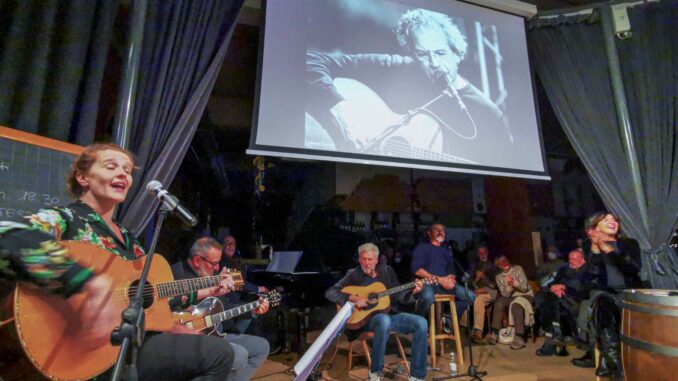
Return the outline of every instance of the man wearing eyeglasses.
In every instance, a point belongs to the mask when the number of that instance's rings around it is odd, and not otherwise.
[[[189,258],[172,266],[172,271],[175,279],[179,280],[201,277],[212,276],[218,273],[230,280],[227,287],[220,289],[215,288],[202,290],[196,294],[188,297],[193,300],[183,304],[195,304],[200,300],[208,296],[217,296],[223,304],[225,309],[233,308],[245,303],[240,301],[239,297],[231,298],[230,296],[235,296],[239,293],[234,291],[234,283],[232,277],[227,273],[228,269],[224,267],[221,271],[222,245],[212,237],[204,237],[197,240],[191,247]],[[265,338],[244,334],[244,330],[240,329],[237,318],[223,322],[216,330],[229,333],[224,337],[233,347],[235,356],[232,370],[227,380],[240,381],[249,380],[258,368],[268,356],[271,347]],[[253,311],[253,315],[262,315],[268,311],[269,305],[267,300],[260,298],[261,303],[260,307]]]

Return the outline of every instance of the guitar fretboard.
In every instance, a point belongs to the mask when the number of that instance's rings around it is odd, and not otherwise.
[[[378,298],[379,298],[404,291],[414,287],[415,286],[415,282],[411,282],[383,291],[379,293],[378,294]]]
[[[475,164],[474,162],[451,155],[419,147],[413,146],[407,143],[392,140],[388,140],[384,145],[382,150],[389,153],[394,154],[394,153],[400,156],[412,156],[419,159],[438,161],[445,161],[459,163]]]
[[[260,304],[259,301],[254,301],[222,312],[211,316],[212,322],[215,326],[222,322],[233,318],[240,315],[250,312],[259,307]]]
[[[206,277],[187,279],[164,283],[155,284],[159,298],[170,298],[176,296],[185,294],[202,289],[216,286],[220,284],[221,280],[221,276],[209,276],[211,277]]]

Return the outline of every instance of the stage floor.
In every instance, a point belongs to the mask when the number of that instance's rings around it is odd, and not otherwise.
[[[480,370],[487,370],[489,375],[483,378],[487,381],[538,381],[573,380],[595,380],[594,369],[584,369],[573,366],[570,362],[572,358],[581,356],[583,352],[573,347],[569,347],[570,355],[566,357],[537,357],[534,352],[541,346],[544,338],[539,338],[535,344],[530,341],[524,349],[518,351],[510,349],[507,345],[483,346],[474,346],[474,359]],[[338,345],[339,349],[333,359],[334,347],[330,348],[321,361],[321,370],[326,370],[324,374],[336,380],[366,380],[368,371],[363,357],[354,358],[353,371],[347,372],[347,347],[343,334]],[[253,380],[279,381],[294,379],[290,369],[296,362],[298,356],[294,353],[271,356],[254,376]],[[447,375],[449,367],[449,353],[437,362],[441,371],[428,371],[426,380]],[[394,347],[389,346],[386,358],[387,370],[390,365],[397,367],[399,357]],[[408,380],[405,376],[386,372],[385,379],[402,380]],[[465,364],[458,367],[460,372],[466,372],[468,365],[468,350],[465,349]],[[317,336],[318,332],[311,332],[308,336],[310,340]],[[403,343],[409,354],[409,342],[404,339]],[[361,351],[360,345],[354,345],[354,351]],[[459,380],[469,380],[465,376]]]

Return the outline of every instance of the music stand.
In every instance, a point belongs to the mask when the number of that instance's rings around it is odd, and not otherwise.
[[[315,371],[321,358],[335,338],[339,336],[343,331],[347,322],[353,311],[354,304],[347,301],[310,347],[299,360],[294,367],[295,376],[294,381],[305,381],[310,377],[313,381],[318,379],[317,371]]]

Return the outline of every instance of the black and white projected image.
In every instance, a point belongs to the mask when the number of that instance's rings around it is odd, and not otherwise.
[[[520,174],[542,176],[545,171],[528,59],[524,20],[520,17],[457,1],[423,0],[322,0],[268,0],[257,125],[250,148],[253,153],[405,166],[456,168],[466,172]]]
[[[393,28],[393,38],[398,44],[401,54],[325,52],[308,49],[307,56],[308,103],[305,137],[306,148],[337,149],[344,151],[471,164],[484,164],[485,151],[508,152],[512,149],[513,139],[509,123],[504,113],[487,94],[482,92],[459,72],[459,63],[465,59],[468,48],[467,36],[448,15],[423,9],[413,9],[402,13]]]

